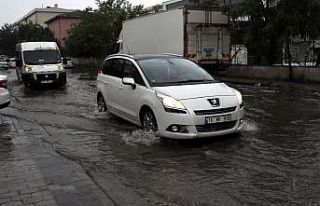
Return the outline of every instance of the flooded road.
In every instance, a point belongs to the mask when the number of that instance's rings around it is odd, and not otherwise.
[[[53,147],[61,155],[80,164],[100,188],[118,205],[182,205],[186,206],[225,205],[320,205],[320,85],[312,85],[283,83],[266,87],[229,84],[241,91],[244,96],[246,115],[245,128],[241,135],[193,141],[180,141],[164,140],[142,131],[138,127],[107,113],[97,113],[96,102],[95,70],[90,71],[76,69],[68,71],[68,85],[63,88],[25,89],[23,85],[17,82],[14,71],[8,71],[9,86],[13,101],[10,107],[0,111],[3,117],[11,117],[24,121],[48,134],[41,140]]]

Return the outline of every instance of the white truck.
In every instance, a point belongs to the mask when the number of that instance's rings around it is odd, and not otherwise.
[[[66,84],[66,72],[63,66],[59,49],[55,42],[25,42],[16,45],[16,70],[18,79],[27,87],[34,85],[53,84],[62,85]]]
[[[189,9],[184,8],[182,9],[177,9],[160,12],[128,20],[123,23],[123,27],[119,37],[119,53],[130,54],[145,54],[150,53],[154,54],[169,53],[177,54],[203,65],[230,64],[230,44],[231,36],[228,27],[228,17],[220,11]]]

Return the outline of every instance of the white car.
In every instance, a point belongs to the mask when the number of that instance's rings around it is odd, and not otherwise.
[[[97,83],[97,101],[99,112],[107,111],[115,115],[123,118],[146,129],[155,131],[158,136],[177,139],[190,139],[208,137],[240,132],[243,125],[244,112],[242,96],[239,91],[229,87],[223,83],[217,81],[197,64],[176,55],[165,54],[163,55],[132,55],[117,54],[109,56],[105,59],[101,68],[98,72]]]
[[[0,75],[0,109],[7,107],[10,103],[10,96],[9,91],[5,88],[7,88],[7,76],[5,75]]]

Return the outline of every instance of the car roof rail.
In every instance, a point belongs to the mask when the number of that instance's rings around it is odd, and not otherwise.
[[[172,53],[162,53],[162,55],[172,56],[176,57],[180,57],[183,58],[183,56],[178,54]]]
[[[118,57],[116,56],[127,57],[133,59],[135,58],[131,55],[127,54],[113,54],[108,56],[107,57],[107,58],[112,57]]]

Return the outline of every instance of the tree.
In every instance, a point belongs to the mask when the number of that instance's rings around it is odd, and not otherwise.
[[[66,47],[69,52],[71,56],[80,57],[100,57],[117,52],[117,41],[122,28],[123,21],[129,18],[133,18],[144,14],[143,6],[138,6],[134,7],[129,3],[125,0],[109,0],[103,1],[97,0],[98,8],[97,10],[87,9],[83,14],[81,23],[71,29],[69,37],[66,40]]]
[[[320,2],[317,0],[283,0],[278,3],[277,13],[274,19],[274,23],[278,36],[280,43],[284,45],[286,56],[288,60],[289,66],[289,79],[292,80],[293,78],[292,62],[292,58],[290,50],[290,46],[294,38],[304,39],[305,41],[311,39],[317,39],[320,35]]]
[[[279,54],[283,47],[289,61],[291,77],[292,75],[290,46],[294,38],[305,39],[315,39],[319,37],[320,13],[319,14],[320,6],[319,0],[240,0],[230,6],[226,9],[233,25],[233,37],[237,42],[241,41],[247,46],[249,53],[253,54],[254,56],[252,64],[266,64],[268,65],[278,63],[282,59]],[[247,20],[243,22],[239,21],[239,17]],[[244,35],[239,40],[239,33]]]
[[[9,24],[5,24],[5,25],[1,27],[0,32],[0,48],[1,54],[4,54],[9,56],[13,56],[15,53],[15,46],[17,41],[16,36],[17,31],[15,27],[13,25]]]
[[[1,53],[11,56],[15,55],[15,48],[17,43],[31,41],[55,41],[53,34],[52,34],[48,28],[44,28],[37,24],[31,23],[33,22],[27,22],[29,23],[25,23],[17,25],[6,24],[0,28],[0,47]]]
[[[226,6],[225,10],[229,14],[232,26],[233,41],[244,43],[247,46],[249,53],[253,54],[253,58],[251,60],[251,64],[272,64],[277,62],[277,57],[273,54],[276,54],[279,48],[277,42],[275,31],[272,24],[271,24],[273,17],[276,12],[276,8],[269,5],[275,1],[273,0],[266,1],[260,0],[241,0]]]
[[[44,41],[55,41],[55,39],[53,33],[47,28],[45,28],[38,24],[35,24],[29,21],[30,22],[24,23],[22,23],[17,26],[17,32],[16,39],[17,37],[17,42]]]

